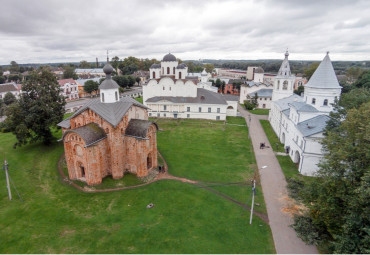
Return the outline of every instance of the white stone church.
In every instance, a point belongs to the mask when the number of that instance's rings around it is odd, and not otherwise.
[[[188,68],[185,63],[179,64],[175,56],[169,53],[165,55],[160,64],[153,64],[150,68],[150,81],[145,85],[143,85],[143,102],[149,109],[149,116],[167,118],[186,118],[199,119],[222,120],[226,120],[226,116],[237,116],[237,109],[238,97],[231,95],[225,95],[217,93],[217,88],[212,86],[212,82],[208,82],[208,74],[203,70],[200,81],[195,77],[188,75]]]
[[[291,73],[288,60],[288,52],[284,60],[274,83],[272,96],[271,109],[269,115],[269,120],[273,129],[285,147],[293,161],[298,164],[298,169],[301,174],[311,176],[315,174],[318,169],[318,163],[323,157],[322,145],[320,144],[326,124],[329,119],[329,112],[333,110],[332,103],[341,96],[341,89],[328,53],[318,67],[305,87],[304,96],[300,96],[293,94],[294,77]]]

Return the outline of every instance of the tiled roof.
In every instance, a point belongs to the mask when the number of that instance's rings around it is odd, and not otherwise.
[[[71,116],[67,119],[62,121],[57,125],[66,128],[70,128],[70,122],[69,120],[75,117],[87,109],[90,109],[112,125],[114,128],[119,124],[123,117],[133,104],[134,105],[147,109],[147,107],[133,99],[129,97],[122,97],[119,102],[111,103],[101,103],[99,98],[97,99],[90,100],[82,107]]]
[[[61,79],[63,80],[58,80],[59,85],[62,86],[63,86],[67,83],[72,84],[76,84],[76,81],[73,79]]]
[[[63,139],[67,134],[71,133],[75,133],[79,135],[84,140],[86,145],[84,146],[86,147],[90,146],[98,142],[107,137],[103,129],[99,127],[96,123],[90,123],[86,125],[75,129],[69,130],[63,134]]]
[[[125,135],[127,136],[131,136],[139,138],[146,138],[149,127],[153,124],[155,124],[156,128],[158,129],[158,128],[157,124],[154,123],[146,120],[136,119],[131,119],[125,131]]]
[[[225,99],[221,94],[210,91],[205,89],[199,88],[197,90],[197,97],[177,97],[165,96],[153,97],[146,100],[147,103],[154,102],[158,102],[162,100],[166,100],[175,103],[187,103],[208,104],[227,104],[226,100]]]
[[[227,101],[239,101],[239,96],[228,94],[221,94],[223,98]]]
[[[310,136],[318,133],[323,132],[326,126],[327,122],[327,121],[331,118],[326,115],[320,115],[315,117],[304,121],[297,124],[297,127],[304,137]]]
[[[259,82],[249,81],[247,81],[246,84],[246,86],[250,87],[257,86],[257,87],[261,86],[265,86],[269,87],[267,86],[272,86],[272,84]],[[231,82],[229,81],[228,83],[230,84]]]
[[[304,87],[320,88],[324,89],[329,88],[341,88],[341,86],[340,86],[337,78],[332,64],[328,54],[327,54],[314,73],[308,82]]]
[[[83,73],[81,74],[85,73],[88,74],[88,73],[92,74],[93,73],[103,73],[103,68],[95,68],[93,69],[75,69],[75,72],[78,73]]]
[[[0,84],[0,93],[15,91],[17,91],[16,85],[14,84]]]

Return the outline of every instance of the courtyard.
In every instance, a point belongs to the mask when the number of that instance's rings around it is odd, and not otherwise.
[[[39,144],[35,144],[13,149],[15,138],[11,133],[0,133],[0,155],[7,158],[9,165],[9,173],[23,200],[19,200],[13,188],[13,201],[8,200],[4,173],[0,175],[0,228],[0,253],[275,253],[270,227],[262,218],[254,215],[253,224],[249,225],[249,212],[245,206],[251,204],[251,180],[258,177],[256,164],[244,118],[228,118],[227,124],[200,120],[176,120],[156,119],[160,129],[158,133],[158,148],[166,161],[171,175],[197,181],[199,185],[173,180],[161,180],[138,188],[104,193],[85,193],[62,181],[57,169],[58,160],[64,151],[61,142],[48,147]],[[262,215],[266,214],[262,191],[258,184],[257,188],[255,210]],[[128,185],[137,183],[129,176],[130,180],[122,185]],[[145,208],[150,202],[155,206],[150,209]],[[54,134],[58,138],[62,135],[60,130]],[[107,182],[115,182],[109,178]]]

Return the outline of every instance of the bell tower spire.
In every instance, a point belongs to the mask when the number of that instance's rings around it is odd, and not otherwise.
[[[283,61],[275,79],[272,97],[272,101],[275,101],[293,95],[293,88],[294,84],[295,76],[291,74],[291,71],[288,58],[289,54],[288,49],[287,49],[284,55],[285,57]]]

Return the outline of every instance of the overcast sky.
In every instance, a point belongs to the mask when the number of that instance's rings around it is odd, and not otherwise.
[[[303,60],[322,60],[326,51],[330,51],[331,60],[370,60],[370,0],[266,0],[250,1],[162,0],[107,0],[103,1],[83,0],[1,0],[0,5],[0,64],[8,64],[13,60],[19,63],[36,63],[78,61],[82,60],[95,61],[96,56],[102,60],[106,58],[106,49],[110,50],[110,57],[117,56],[121,58],[129,56],[160,59],[169,51],[180,59],[282,59],[285,49],[289,47],[290,59]]]

